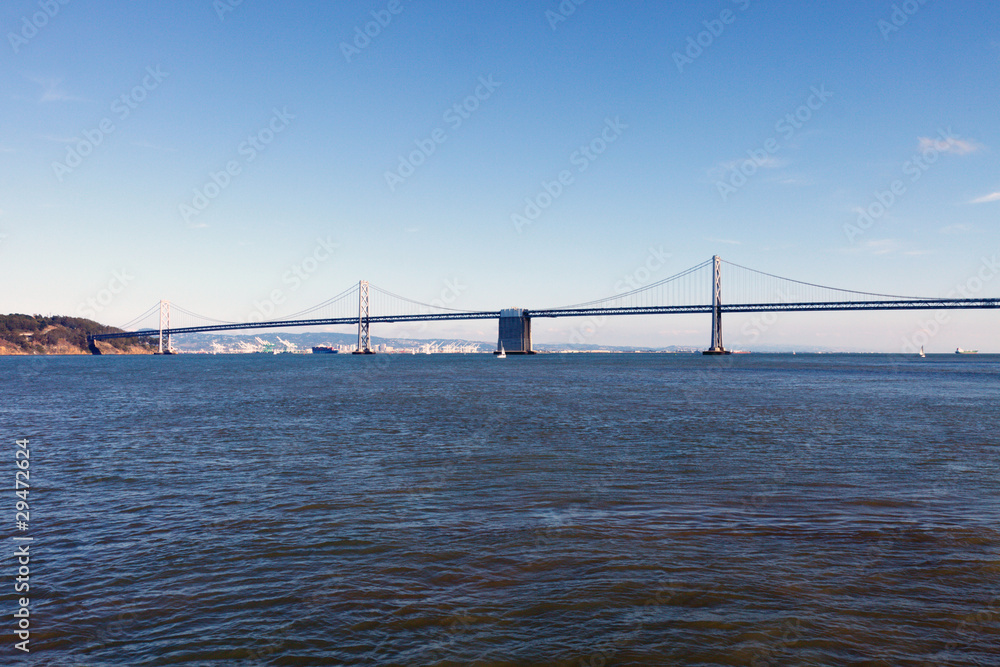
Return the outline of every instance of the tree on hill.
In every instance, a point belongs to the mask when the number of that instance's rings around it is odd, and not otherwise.
[[[48,317],[39,315],[11,314],[0,316],[0,340],[29,354],[44,354],[62,341],[71,346],[86,350],[88,346],[87,335],[122,331],[87,319],[63,316],[54,316]],[[114,339],[106,342],[116,348],[122,350],[137,344],[147,346],[155,344],[148,337],[135,339]]]

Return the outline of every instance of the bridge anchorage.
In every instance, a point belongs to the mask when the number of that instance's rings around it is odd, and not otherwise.
[[[499,319],[499,331],[497,348],[494,352],[495,355],[500,354],[501,350],[506,354],[515,355],[533,355],[531,336],[531,321],[528,311],[519,308],[501,309]]]

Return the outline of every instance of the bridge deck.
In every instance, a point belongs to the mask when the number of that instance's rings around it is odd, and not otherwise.
[[[986,298],[982,299],[939,299],[821,302],[741,304],[722,304],[721,313],[762,312],[855,311],[895,310],[982,309],[1000,309],[1000,299]],[[608,308],[568,308],[525,310],[524,316],[533,318],[675,314],[711,314],[713,309],[713,304],[688,306],[663,306]],[[164,329],[163,335],[225,331],[234,331],[315,326],[358,325],[358,317],[251,322]],[[387,323],[499,319],[501,311],[451,312],[450,313],[372,316],[367,319],[371,323]],[[103,340],[158,336],[160,331],[156,329],[89,335],[87,340]]]

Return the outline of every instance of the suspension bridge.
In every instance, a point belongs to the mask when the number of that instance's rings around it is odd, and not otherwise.
[[[531,320],[542,318],[680,314],[704,314],[712,317],[711,345],[704,353],[710,355],[729,354],[723,343],[723,315],[727,313],[815,311],[990,309],[1000,308],[1000,298],[943,298],[890,295],[838,288],[786,278],[725,261],[716,256],[689,269],[650,284],[598,300],[566,306],[538,309],[512,308],[493,311],[466,311],[415,301],[362,281],[320,304],[278,320],[229,322],[202,316],[164,300],[116,331],[87,336],[91,353],[100,354],[96,341],[158,336],[160,354],[172,354],[172,336],[195,333],[341,325],[357,326],[358,342],[354,354],[373,354],[370,332],[372,324],[464,320],[498,320],[498,351],[502,348],[509,354],[532,354]],[[186,326],[171,326],[171,311],[198,323]],[[726,289],[723,301],[723,272]]]

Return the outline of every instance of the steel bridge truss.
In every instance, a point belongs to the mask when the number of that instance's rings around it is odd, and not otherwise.
[[[742,304],[721,304],[721,313],[836,311],[915,310],[968,309],[1000,309],[1000,298],[977,299],[937,299],[873,301],[869,302],[821,302]],[[677,314],[712,314],[715,309],[714,303],[705,305],[681,306],[624,307],[526,310],[525,317],[536,318]],[[337,318],[252,322],[163,329],[164,336],[194,333],[317,326],[358,325],[358,317]],[[480,311],[474,312],[380,316],[368,316],[367,323],[398,323],[411,322],[500,319],[500,311]],[[139,331],[96,334],[88,337],[93,340],[105,340],[141,337],[156,337],[160,331],[153,329]]]

